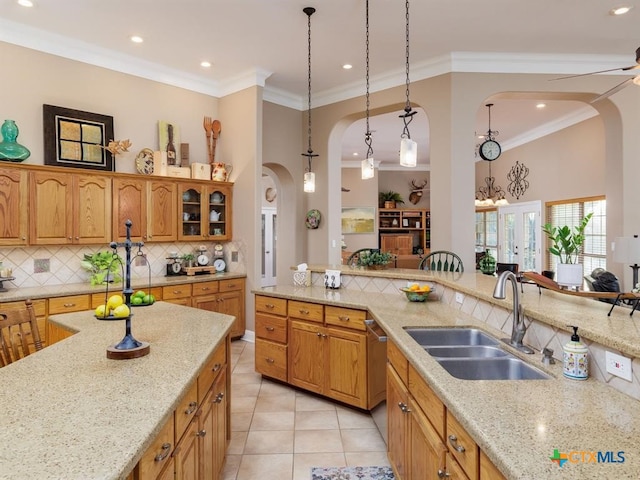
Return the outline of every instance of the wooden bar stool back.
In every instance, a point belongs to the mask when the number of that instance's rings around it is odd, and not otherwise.
[[[35,351],[41,350],[43,347],[38,328],[34,308],[31,300],[25,300],[24,307],[17,308],[13,307],[0,307],[0,351],[0,367],[5,366],[26,356]]]

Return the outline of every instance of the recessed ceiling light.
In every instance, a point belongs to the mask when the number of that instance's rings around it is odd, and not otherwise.
[[[134,35],[130,37],[130,40],[135,43],[141,43],[144,41],[142,37],[135,35]]]
[[[358,152],[354,152],[353,155],[354,156],[359,156]]]
[[[207,68],[211,67],[211,63],[207,61],[202,61],[200,64],[202,67]]]
[[[343,69],[348,70],[348,69],[352,69],[353,66],[350,64],[344,64],[342,67]]]
[[[18,4],[24,7],[33,7],[34,3],[30,0],[18,0]]]
[[[536,108],[541,109],[545,108],[546,106],[546,104],[544,103],[538,103],[537,105],[536,103]]]
[[[628,5],[623,5],[614,8],[609,11],[610,16],[611,15],[623,15],[629,12],[633,7]]]

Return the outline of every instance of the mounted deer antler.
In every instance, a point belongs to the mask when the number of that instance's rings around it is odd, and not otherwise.
[[[411,180],[411,185],[412,189],[409,197],[409,201],[414,205],[418,203],[422,197],[425,188],[429,180],[425,180],[418,185],[415,180]]]

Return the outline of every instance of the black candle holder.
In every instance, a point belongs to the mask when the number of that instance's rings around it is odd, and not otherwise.
[[[116,252],[118,247],[124,247],[125,251],[125,264],[124,287],[123,291],[125,303],[129,309],[129,315],[123,318],[125,321],[125,335],[120,342],[107,348],[107,358],[112,359],[127,359],[138,358],[149,354],[150,350],[150,343],[136,340],[131,331],[131,298],[133,291],[131,287],[131,248],[136,246],[140,250],[144,244],[143,242],[132,242],[130,236],[130,231],[132,224],[131,220],[125,220],[126,232],[126,239],[124,243],[111,242],[110,247]]]

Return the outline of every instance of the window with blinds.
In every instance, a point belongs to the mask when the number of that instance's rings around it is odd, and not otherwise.
[[[585,230],[585,239],[583,250],[579,256],[579,261],[583,266],[583,271],[586,276],[596,268],[606,269],[606,200],[604,196],[570,200],[559,202],[550,202],[546,204],[546,221],[555,227],[569,226],[573,230],[587,214],[594,213]],[[549,270],[554,270],[558,258],[546,251],[546,263]]]

